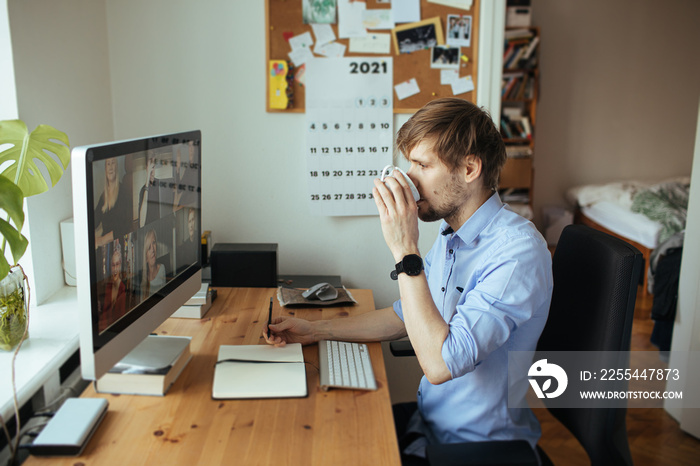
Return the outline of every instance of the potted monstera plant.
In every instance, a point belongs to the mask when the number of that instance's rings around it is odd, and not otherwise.
[[[68,138],[66,134],[48,125],[40,125],[29,134],[26,124],[20,120],[0,121],[0,242],[2,254],[0,256],[0,349],[8,351],[15,347],[26,337],[28,304],[24,285],[26,278],[18,262],[25,252],[29,241],[21,233],[25,218],[24,207],[24,198],[45,192],[59,181],[70,161],[70,151]],[[50,187],[39,166],[45,169],[50,178]],[[13,266],[8,260],[10,254]]]

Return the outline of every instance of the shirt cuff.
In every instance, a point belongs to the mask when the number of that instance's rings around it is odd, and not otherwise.
[[[398,300],[393,303],[393,309],[394,311],[401,320],[404,321],[403,311],[402,309],[401,300]]]

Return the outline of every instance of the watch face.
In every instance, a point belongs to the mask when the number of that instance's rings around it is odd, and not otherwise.
[[[421,257],[415,254],[411,254],[404,257],[402,262],[404,271],[410,276],[415,276],[420,274],[423,269],[423,263]]]

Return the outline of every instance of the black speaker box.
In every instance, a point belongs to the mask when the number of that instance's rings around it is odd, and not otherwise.
[[[277,255],[278,245],[274,243],[216,243],[211,250],[210,254],[211,274],[211,285],[215,287],[277,287]]]

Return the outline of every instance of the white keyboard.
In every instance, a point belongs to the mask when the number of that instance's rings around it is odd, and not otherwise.
[[[319,341],[319,358],[320,384],[322,389],[327,390],[331,387],[356,389],[373,390],[377,389],[367,345],[362,343],[357,343],[323,340]]]

